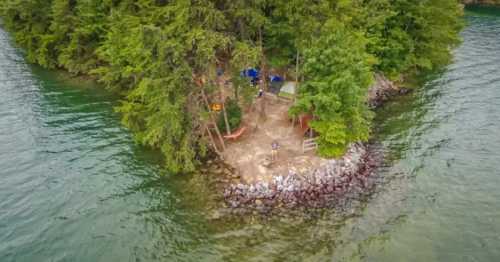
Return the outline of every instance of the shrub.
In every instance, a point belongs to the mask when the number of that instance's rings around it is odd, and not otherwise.
[[[238,103],[235,99],[230,99],[226,101],[225,106],[229,124],[231,130],[238,128],[241,122],[242,116],[242,111]],[[223,112],[221,111],[218,118],[217,124],[220,130],[222,130],[226,131],[226,127]]]

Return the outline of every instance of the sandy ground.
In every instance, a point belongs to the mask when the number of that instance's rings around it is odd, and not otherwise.
[[[264,98],[260,98],[249,111],[245,113],[242,123],[247,129],[243,135],[235,141],[229,139],[224,156],[226,162],[239,170],[241,176],[242,182],[251,183],[259,181],[270,181],[273,175],[277,175],[288,174],[289,170],[299,173],[307,171],[312,166],[320,166],[325,160],[314,155],[314,152],[302,153],[302,147],[303,137],[297,124],[293,127],[287,113],[290,103],[280,100],[275,97],[264,96]],[[277,160],[271,162],[271,145],[275,140],[280,145]],[[262,117],[259,110],[261,103],[265,103],[265,117]]]

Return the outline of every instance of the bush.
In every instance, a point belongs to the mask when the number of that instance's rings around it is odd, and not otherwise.
[[[242,111],[240,107],[235,99],[230,99],[226,101],[225,106],[229,124],[231,130],[238,128],[241,122],[242,116]],[[223,112],[221,111],[218,118],[217,124],[220,130],[224,132],[225,134],[226,128]]]

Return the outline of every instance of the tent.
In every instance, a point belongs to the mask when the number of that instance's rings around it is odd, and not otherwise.
[[[270,86],[270,91],[275,94],[279,94],[281,88],[284,80],[281,76],[275,75],[271,75],[269,76]]]
[[[274,82],[283,82],[284,80],[281,76],[277,75],[271,75],[270,74],[269,79],[271,83]]]
[[[257,69],[253,68],[249,68],[244,70],[239,74],[243,77],[246,77],[254,79],[258,79],[259,77],[260,72]]]
[[[240,75],[241,77],[245,77],[250,78],[250,81],[253,86],[257,85],[259,79],[260,71],[254,68],[249,68],[242,71],[241,71]]]
[[[281,88],[281,93],[285,93],[290,95],[294,95],[296,92],[296,83],[291,81],[287,81],[289,82],[285,82],[285,83]]]

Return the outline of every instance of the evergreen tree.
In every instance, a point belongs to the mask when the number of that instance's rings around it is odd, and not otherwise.
[[[349,144],[358,141],[367,141],[369,134],[369,126],[371,115],[365,100],[368,88],[372,80],[371,65],[373,58],[365,52],[366,39],[359,33],[354,33],[343,24],[331,19],[325,24],[319,37],[313,40],[311,46],[304,51],[305,60],[303,72],[306,77],[299,90],[300,91],[296,106],[290,112],[296,115],[300,113],[310,113],[314,115],[314,120],[310,125],[319,135],[318,142],[320,155],[327,157],[337,157],[343,154]]]

